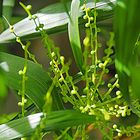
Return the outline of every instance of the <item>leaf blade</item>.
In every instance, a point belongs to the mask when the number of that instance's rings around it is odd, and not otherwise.
[[[39,109],[42,109],[42,107],[44,104],[44,97],[48,89],[51,82],[51,80],[47,73],[45,72],[39,64],[36,64],[30,61],[28,61],[28,65],[27,76],[28,78],[26,88],[26,96],[27,96],[36,104]],[[17,56],[11,55],[6,53],[0,52],[1,60],[1,61],[6,63],[8,67],[9,71],[5,72],[6,78],[7,76],[8,81],[7,85],[9,86],[10,85],[13,89],[18,90],[20,89],[20,84],[21,78],[18,74],[18,71],[23,68],[25,60],[24,59]],[[42,75],[44,76],[39,76]]]
[[[86,124],[94,122],[94,116],[90,116],[86,114],[82,114],[79,112],[72,110],[66,110],[62,111],[58,111],[52,112],[51,113],[47,115],[47,117],[45,121],[46,122],[44,130],[47,132],[48,131],[56,130],[59,129],[59,130],[62,129],[69,127],[78,126],[76,125]],[[20,138],[22,137],[31,135],[35,130],[35,129],[39,123],[42,115],[44,114],[40,113],[36,113],[38,114],[31,115],[27,117],[12,121],[13,122],[7,122],[9,123],[0,125],[0,139],[7,140],[11,139]]]
[[[35,14],[39,19],[40,22],[44,24],[44,28],[47,32],[48,34],[52,34],[66,31],[67,29],[67,23],[68,25],[69,18],[66,12],[65,11],[64,5],[61,3],[56,3],[58,4],[51,5],[46,8],[43,9],[36,14]],[[26,18],[21,21],[17,23],[14,25],[14,29],[17,35],[18,35],[24,39],[33,39],[37,37],[40,37],[40,33],[35,30],[36,27],[35,26],[34,22],[30,20],[27,18]],[[99,21],[100,21],[111,18],[113,13],[111,12],[113,9],[115,5],[116,0],[110,0],[109,2],[103,1],[105,2],[100,2],[96,4],[97,6],[97,11],[100,10],[102,10],[102,14],[100,14]],[[9,29],[5,31],[0,35],[0,43],[7,43],[12,42],[15,38],[15,36],[9,32]],[[92,0],[89,0],[88,4],[87,2],[87,7],[94,8],[94,4],[93,4]],[[83,13],[84,12],[80,11],[79,16],[82,17]],[[81,20],[80,24],[83,24],[83,20]],[[68,3],[68,8],[70,7],[70,3]],[[111,3],[114,6],[110,6]],[[106,13],[107,11],[107,15]]]
[[[71,18],[69,20],[68,26],[68,30],[69,38],[71,46],[75,60],[77,65],[82,72],[83,72],[83,67],[82,69],[83,64],[83,60],[80,40],[79,30],[78,21],[79,14],[80,0],[76,1],[78,0],[73,0],[71,4]]]

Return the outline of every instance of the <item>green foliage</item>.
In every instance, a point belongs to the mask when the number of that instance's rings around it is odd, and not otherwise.
[[[94,121],[94,117],[93,116],[89,116],[85,114],[80,114],[82,113],[71,110],[67,110],[63,111],[57,111],[47,114],[47,116],[45,122],[45,127],[42,129],[47,132],[50,131],[58,129],[64,129],[68,127],[77,126],[77,125],[86,124],[90,123]],[[32,134],[35,130],[35,129],[40,122],[42,114],[43,113],[36,113],[38,114],[31,115],[27,117],[12,121],[2,125],[0,125],[0,139],[6,140],[7,139],[11,139],[20,138],[28,135],[28,136]],[[8,132],[8,136],[7,134]]]
[[[15,0],[3,0],[3,6],[2,11],[2,15],[8,19],[8,21],[11,21],[12,13],[13,8],[15,4]],[[4,24],[5,28],[8,28],[7,24],[5,21]]]
[[[69,21],[68,26],[69,37],[71,45],[75,59],[76,62],[78,67],[79,67],[82,72],[83,72],[83,67],[82,69],[83,63],[82,52],[81,48],[80,39],[79,32],[78,21],[80,6],[80,0],[76,1],[77,0],[73,0],[71,4],[71,13]]]
[[[139,10],[140,2],[137,0],[133,1],[129,1],[129,2],[125,0],[124,1],[120,0],[118,0],[116,10],[116,20],[115,24],[116,36],[116,60],[116,67],[118,71],[120,86],[120,88],[125,97],[130,104],[130,92],[134,96],[139,98],[140,97],[138,84],[136,84],[140,82],[139,79],[139,59],[139,53],[137,52],[139,49],[139,45],[137,45],[138,43],[140,31],[140,20],[138,12]],[[131,88],[131,92],[130,90]]]
[[[65,8],[63,4],[61,3],[58,3],[51,5],[44,8],[37,12],[39,13],[35,14],[42,23],[44,23],[44,28],[47,32],[47,34],[53,34],[60,33],[66,31],[67,31],[67,26],[69,19],[69,18],[66,11],[65,13]],[[25,19],[21,21],[14,25],[14,29],[17,34],[20,35],[21,38],[26,39],[26,40],[35,38],[40,36],[40,33],[35,30],[35,26],[33,22],[27,18],[25,18]],[[97,11],[98,9],[100,14],[98,15],[99,21],[102,21],[106,19],[110,19],[112,17],[113,13],[112,10],[113,12],[114,3],[108,2],[109,3],[104,2],[102,3],[98,3]],[[5,30],[4,32],[0,34],[0,43],[5,43],[12,42],[15,38],[15,36],[10,33],[9,30]],[[94,6],[93,2],[90,2],[93,0],[89,0],[88,7],[94,8]],[[83,12],[80,10],[79,16],[81,17],[83,16]],[[70,2],[66,5],[68,5],[68,9],[70,9],[71,2],[70,4]],[[82,18],[81,24],[83,23],[83,19]],[[112,0],[113,2],[115,1],[113,0]],[[26,27],[24,26],[25,24],[26,26]],[[102,23],[101,25],[103,26]]]
[[[26,5],[20,2],[21,7],[24,9],[28,17],[14,25],[9,24],[9,19],[5,18],[9,25],[9,29],[0,34],[0,43],[7,43],[13,41],[20,45],[24,53],[23,58],[0,51],[1,67],[4,71],[4,74],[7,81],[2,82],[3,89],[5,83],[17,92],[19,100],[18,104],[22,110],[13,118],[10,117],[10,121],[0,125],[0,139],[14,139],[19,138],[35,140],[44,138],[44,136],[51,133],[56,140],[63,139],[91,139],[90,134],[98,129],[103,139],[119,139],[123,136],[134,138],[139,136],[140,131],[139,126],[140,107],[139,98],[139,84],[139,48],[140,22],[138,16],[138,8],[140,3],[136,0],[134,1],[118,0],[115,7],[115,0],[100,1],[82,1],[78,0],[66,1],[61,0],[61,3],[57,3],[40,10],[40,13],[34,15],[31,13],[32,5]],[[68,25],[68,35],[72,51],[76,65],[80,71],[74,75],[70,74],[71,61],[66,61],[65,57],[61,55],[61,51],[50,38],[48,34],[57,33],[66,30]],[[35,37],[41,37],[43,45],[47,53],[47,58],[49,61],[49,67],[47,71],[37,61],[35,57],[30,51],[31,44],[29,40]],[[111,32],[104,26],[106,22],[105,19],[110,19],[115,8],[115,33],[111,28]],[[111,73],[111,69],[116,67],[117,72]],[[26,29],[22,26],[26,24]],[[80,37],[84,31],[84,36]],[[103,22],[101,26],[100,20]],[[102,41],[104,39],[106,43]],[[126,121],[130,119],[131,121]]]
[[[28,66],[27,75],[28,79],[26,85],[26,96],[32,100],[41,110],[44,103],[44,99],[43,99],[47,90],[49,87],[49,83],[51,83],[51,80],[49,76],[48,75],[39,64],[36,64],[28,60]],[[0,54],[1,58],[1,61],[5,62],[8,68],[6,72],[5,70],[5,74],[7,78],[7,85],[18,91],[20,89],[21,85],[19,81],[21,81],[21,78],[19,74],[18,74],[19,72],[23,67],[25,61],[24,58],[19,58],[21,57],[16,56],[1,52]],[[39,76],[42,75],[44,76]]]

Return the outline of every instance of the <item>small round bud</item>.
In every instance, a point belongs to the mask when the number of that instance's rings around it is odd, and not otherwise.
[[[118,84],[115,86],[118,88],[121,86]]]
[[[44,24],[39,24],[39,28],[43,28],[44,26]]]
[[[18,102],[18,106],[22,106],[22,102]]]
[[[71,94],[77,94],[77,91],[75,90],[71,90]]]
[[[62,82],[63,80],[62,76],[59,80],[59,82]]]
[[[118,95],[117,97],[119,100],[122,96],[123,95]]]
[[[112,59],[111,58],[107,58],[108,63],[111,63],[112,61]]]
[[[123,135],[119,132],[118,135],[120,137]]]
[[[26,7],[28,11],[29,9],[29,12],[32,8],[32,6],[31,5],[27,5]]]
[[[64,58],[65,60],[64,56],[60,56],[60,59],[61,63],[64,63]]]
[[[52,60],[51,62],[50,60],[50,67],[53,63]]]
[[[20,37],[16,37],[16,42],[20,43],[18,42],[20,42]]]
[[[109,82],[107,86],[109,87],[107,88],[109,88],[113,87],[112,86],[111,82],[110,84]]]
[[[89,37],[85,37],[85,39],[83,41],[84,46],[89,46],[89,40],[90,42]]]
[[[85,15],[84,14],[83,19],[87,19],[88,17],[89,16]]]
[[[26,48],[26,46],[24,45],[22,45],[22,49],[25,50]]]
[[[124,110],[121,115],[123,117],[125,117],[126,116],[126,112]]]
[[[82,110],[84,109],[82,105],[79,109]]]
[[[105,69],[105,73],[109,73],[109,69]]]
[[[39,31],[39,27],[36,27],[35,30],[38,31]]]
[[[88,93],[89,89],[88,87],[85,87],[83,91],[84,93]]]
[[[116,95],[118,96],[122,93],[119,91],[120,90],[116,91]]]
[[[112,107],[110,107],[109,110],[112,111],[115,109]]]
[[[115,74],[115,78],[118,78],[118,74]]]
[[[87,12],[91,11],[91,8],[87,8]]]
[[[11,24],[10,26],[10,32],[13,33],[14,33],[14,28]]]
[[[95,19],[92,17],[90,17],[90,21],[93,21]]]
[[[23,75],[23,71],[21,70],[19,70],[18,74],[21,75]]]
[[[113,126],[113,129],[117,129],[117,125],[115,123]]]
[[[96,52],[92,50],[90,53],[92,55]]]
[[[18,95],[21,95],[21,93],[22,92],[18,91]]]
[[[53,53],[52,51],[51,56],[54,57],[55,55],[54,51]]]
[[[104,66],[104,64],[103,63],[99,63],[99,68],[103,68]]]
[[[24,103],[27,103],[27,99],[24,99]]]
[[[90,23],[86,23],[85,26],[85,27],[89,27],[90,25]]]
[[[115,105],[116,110],[119,106],[117,105]]]

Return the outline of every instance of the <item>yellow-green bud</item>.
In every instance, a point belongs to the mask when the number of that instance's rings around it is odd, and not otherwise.
[[[13,33],[14,33],[14,28],[11,24],[10,26],[10,32]]]
[[[104,66],[104,64],[103,63],[99,63],[99,68],[103,68]]]
[[[85,15],[84,14],[83,19],[87,19],[88,17],[89,16]]]
[[[31,5],[27,5],[26,9],[27,7],[27,11],[28,9],[29,11],[33,8],[32,7]]]
[[[71,94],[77,94],[77,91],[75,90],[71,90]]]
[[[18,74],[21,75],[23,75],[23,71],[21,70],[19,70]]]
[[[16,37],[16,42],[20,43],[18,42],[20,42],[20,37]]]
[[[116,91],[116,95],[118,96],[122,93],[119,91],[120,90]]]
[[[60,56],[60,60],[63,65],[64,62],[64,58],[65,60],[64,56]]]
[[[27,99],[24,99],[24,103],[27,103]]]
[[[115,123],[113,126],[113,129],[117,129],[117,125]]]
[[[85,24],[85,27],[89,27],[90,25],[89,21],[88,23]]]
[[[83,41],[84,46],[89,46],[89,40],[90,42],[89,37],[85,37],[85,39]]]
[[[118,135],[120,137],[123,135],[119,132]]]
[[[18,102],[18,106],[22,106],[22,102]]]

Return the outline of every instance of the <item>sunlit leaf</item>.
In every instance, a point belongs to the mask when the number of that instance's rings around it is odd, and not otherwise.
[[[69,17],[67,13],[66,11],[65,13],[65,8],[63,4],[64,3],[58,3],[51,5],[39,11],[36,15],[38,18],[40,22],[44,24],[44,29],[48,31],[47,32],[48,34],[52,34],[64,31],[68,30],[67,29],[67,25],[69,21]],[[21,21],[17,23],[14,25],[14,29],[17,35],[24,38],[25,39],[32,39],[40,36],[40,33],[35,30],[36,27],[33,21],[28,19],[29,18],[26,18]],[[104,21],[105,19],[109,19],[112,17],[113,13],[112,11],[113,11],[115,3],[116,0],[105,0],[101,2],[98,2],[97,5],[97,11],[99,11],[98,19],[100,19],[97,21]],[[14,35],[10,33],[9,29],[5,31],[0,35],[0,43],[7,43],[12,41],[16,38],[15,37]],[[87,0],[90,2],[87,2],[87,7],[94,8],[94,5],[93,0]],[[83,17],[82,16],[84,13],[80,9],[79,17]],[[68,9],[70,9],[70,2],[68,2],[67,5]],[[81,24],[83,23],[83,19],[81,18],[80,23]]]
[[[63,111],[59,111],[51,112],[51,113],[47,115],[44,131],[50,131],[60,129],[58,130],[63,129],[69,127],[92,123],[93,121],[94,123],[95,118],[94,116],[90,116],[85,114],[80,114],[82,113],[72,110],[65,110]],[[8,140],[18,138],[20,138],[24,136],[30,136],[35,130],[35,129],[40,122],[42,114],[43,113],[36,113],[38,114],[31,115],[27,117],[12,121],[2,125],[0,125],[0,139],[4,140]]]

